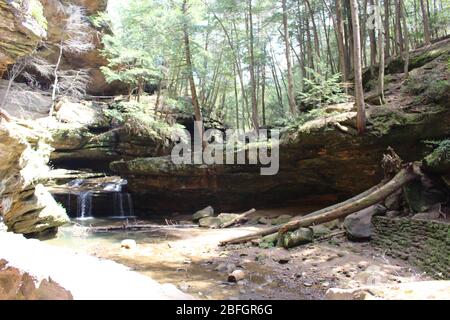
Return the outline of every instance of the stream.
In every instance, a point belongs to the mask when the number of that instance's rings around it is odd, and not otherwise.
[[[249,223],[238,228],[218,229],[200,228],[192,225],[191,216],[176,214],[169,216],[147,213],[144,218],[134,212],[132,196],[126,192],[126,181],[118,177],[96,176],[83,179],[62,179],[50,189],[54,196],[67,210],[72,220],[71,224],[61,228],[56,238],[47,241],[47,243],[118,262],[161,283],[170,283],[197,299],[322,299],[330,287],[350,288],[377,283],[394,284],[416,280],[422,277],[403,261],[384,257],[384,253],[377,252],[367,243],[350,243],[343,237],[337,237],[325,242],[317,242],[287,250],[280,248],[264,249],[248,244],[219,247],[218,242],[258,230],[263,226]],[[258,209],[258,215],[269,218],[287,214],[304,214],[318,208],[306,204],[300,206],[272,209]],[[126,231],[94,232],[88,227],[120,226],[125,223],[156,225],[154,228],[140,231]],[[246,277],[236,283],[228,282],[228,274],[237,269],[244,270]],[[121,247],[122,240],[135,240],[136,246],[129,249]]]

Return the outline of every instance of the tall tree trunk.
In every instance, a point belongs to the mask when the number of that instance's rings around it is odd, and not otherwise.
[[[429,13],[426,6],[425,5],[424,0],[420,0],[421,9],[422,11],[422,15],[424,27],[424,37],[425,45],[430,45],[431,43],[430,27],[429,18]]]
[[[353,35],[354,49],[354,63],[355,85],[355,91],[357,111],[357,128],[359,133],[361,134],[365,132],[366,123],[365,106],[362,79],[361,51],[361,50],[359,17],[358,6],[357,0],[350,0],[351,11],[352,19]]]
[[[236,124],[236,128],[238,132],[239,130],[239,102],[238,95],[237,80],[236,67],[234,63],[233,65],[233,72],[234,84],[235,102],[235,110]]]
[[[336,0],[336,19],[337,29],[336,27],[337,40],[339,55],[339,61],[340,69],[344,83],[348,81],[347,65],[346,60],[346,53],[344,39],[344,21],[342,13],[342,4],[341,0]]]
[[[377,51],[376,36],[376,32],[375,28],[371,28],[369,32],[370,44],[370,54],[371,52],[370,58],[371,56],[370,60],[371,66],[372,66],[376,65],[377,61],[376,56],[377,58]],[[373,10],[375,10],[371,13],[374,14],[379,11],[376,10],[374,6],[374,0],[369,0],[369,3]]]
[[[197,132],[202,140],[202,147],[204,148],[206,144],[203,138],[204,131],[202,114],[197,95],[196,87],[193,72],[193,67],[191,55],[190,44],[187,19],[188,19],[188,9],[187,0],[183,0],[182,8],[182,12],[184,16],[183,32],[184,38],[185,56],[189,82],[195,119]]]
[[[396,0],[396,12],[395,16],[396,30],[397,30],[396,35],[397,35],[396,42],[397,40],[400,55],[403,56],[404,48],[403,34],[402,30],[401,19],[400,0]]]
[[[319,60],[321,56],[320,52],[320,48],[319,37],[317,28],[314,17],[314,11],[313,11],[309,0],[305,0],[306,5],[307,4],[311,19],[313,29],[315,48],[316,56]],[[282,0],[284,1],[286,0]]]
[[[294,84],[291,59],[290,39],[289,37],[288,20],[286,2],[286,0],[282,0],[283,19],[283,23],[284,33],[283,35],[285,44],[285,54],[287,65],[288,89],[288,99],[290,111],[291,115],[296,115],[297,111],[294,93]]]
[[[404,77],[406,80],[409,76],[409,32],[407,24],[406,15],[406,8],[405,8],[403,0],[400,0],[400,4],[402,13],[402,18],[404,34],[405,44],[404,65]]]
[[[383,32],[383,24],[381,20],[381,17],[377,17],[376,21],[376,27],[378,31],[378,35],[379,69],[379,86],[378,86],[380,97],[381,104],[385,104],[384,87],[385,64],[385,55],[384,44],[385,44]],[[380,7],[380,0],[376,0],[376,5],[379,9]]]
[[[390,0],[384,0],[384,10],[385,14],[384,21],[384,29],[385,35],[384,33],[385,41],[385,51],[384,55],[387,59],[390,55],[390,6]]]
[[[254,129],[258,132],[259,128],[259,119],[257,102],[256,91],[255,68],[254,44],[253,23],[253,13],[252,0],[248,0],[248,15],[249,41],[250,63],[250,80],[251,84],[252,104],[252,121]]]

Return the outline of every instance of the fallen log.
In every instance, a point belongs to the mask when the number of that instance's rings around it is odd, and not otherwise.
[[[383,200],[388,196],[409,182],[419,177],[419,175],[414,169],[414,164],[409,164],[387,183],[378,185],[342,203],[331,206],[296,219],[282,225],[262,230],[258,232],[221,242],[220,245],[235,244],[249,241],[259,237],[277,233],[282,234],[288,231],[295,230],[301,227],[306,227],[331,221],[336,219],[341,218],[375,204]]]
[[[253,208],[245,212],[228,222],[224,223],[220,225],[220,228],[226,228],[241,222],[243,221],[247,221],[248,220],[248,216],[256,212],[256,209]]]
[[[102,232],[125,231],[138,231],[142,230],[161,229],[169,229],[176,228],[180,229],[189,228],[196,228],[199,226],[192,224],[172,225],[168,225],[146,224],[124,224],[117,226],[107,226],[95,227],[91,226],[87,229],[92,232]]]

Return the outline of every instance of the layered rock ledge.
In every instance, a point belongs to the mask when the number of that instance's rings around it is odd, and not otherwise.
[[[68,222],[68,218],[65,211],[53,198],[41,183],[49,170],[47,164],[51,149],[48,143],[50,138],[46,132],[35,128],[31,129],[26,123],[20,124],[12,122],[1,122],[0,127],[0,214],[9,230],[17,233],[21,233],[31,237],[36,236],[47,236],[55,233],[58,227]]]

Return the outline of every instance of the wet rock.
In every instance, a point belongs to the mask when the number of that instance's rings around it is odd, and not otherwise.
[[[221,224],[221,219],[217,217],[203,217],[205,218],[201,218],[198,222],[200,227],[211,228],[219,228]]]
[[[371,226],[371,220],[373,216],[378,214],[382,214],[386,212],[386,208],[382,206],[378,205],[374,205],[346,217],[344,221],[344,227],[347,233],[347,237],[351,240],[362,241],[370,239],[372,233]]]
[[[271,224],[274,225],[279,225],[284,224],[288,222],[292,219],[292,216],[290,215],[282,215],[274,219],[272,219]]]
[[[135,249],[137,246],[137,244],[135,240],[131,239],[126,239],[122,241],[121,242],[121,248],[128,249]]]
[[[313,231],[309,228],[301,228],[293,232],[287,232],[287,233],[283,235],[282,242],[283,247],[287,248],[291,248],[299,245],[309,243],[313,241]]]
[[[315,237],[321,237],[326,235],[330,233],[331,232],[330,229],[323,225],[318,225],[310,227],[312,230]]]
[[[214,211],[213,207],[209,206],[205,208],[201,210],[200,210],[193,214],[192,219],[195,223],[196,222],[203,218],[209,217],[213,217],[214,215]]]
[[[259,245],[260,248],[271,248],[276,246],[278,238],[278,234],[276,233],[274,234],[268,235],[263,237],[260,242]]]

